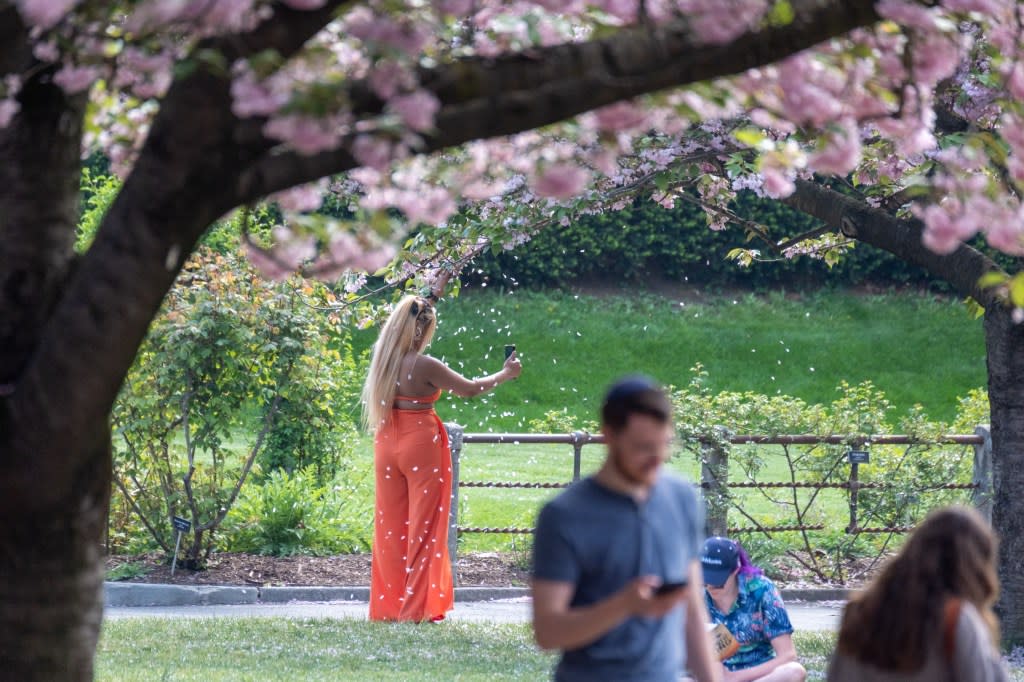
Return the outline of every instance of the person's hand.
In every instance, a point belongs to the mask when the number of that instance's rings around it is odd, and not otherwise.
[[[521,372],[521,363],[515,351],[505,361],[503,368],[503,371],[507,379],[514,379],[520,376]]]
[[[661,618],[685,600],[688,593],[688,586],[677,589],[662,595],[655,594],[655,590],[661,583],[660,579],[655,576],[642,576],[635,579],[625,586],[619,594],[625,602],[627,610],[631,616],[639,616],[651,618]]]
[[[742,679],[742,677],[739,671],[730,671],[723,663],[719,665],[721,665],[722,669],[722,682],[736,682]]]

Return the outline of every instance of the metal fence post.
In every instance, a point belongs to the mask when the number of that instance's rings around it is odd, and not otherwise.
[[[848,504],[849,506],[849,524],[846,530],[847,534],[853,534],[858,532],[859,528],[858,509],[859,491],[860,486],[859,477],[859,464],[856,462],[851,462],[850,467]]]
[[[710,442],[701,442],[701,468],[702,486],[706,503],[706,528],[708,536],[724,536],[728,534],[728,507],[729,503],[728,480],[728,431],[722,427],[714,427],[715,439]]]
[[[576,431],[572,433],[574,453],[573,468],[573,481],[578,481],[581,476],[581,459],[584,435],[583,432]]]
[[[452,482],[451,503],[449,516],[448,539],[448,550],[453,580],[457,583],[457,573],[456,569],[457,557],[458,529],[459,494],[459,473],[460,457],[463,446],[464,427],[454,423],[444,424],[448,433],[451,453]]]
[[[972,490],[972,503],[990,525],[992,520],[992,494],[993,490],[992,469],[992,439],[989,425],[978,425],[973,433],[983,438],[983,442],[974,446],[973,482],[977,487]]]

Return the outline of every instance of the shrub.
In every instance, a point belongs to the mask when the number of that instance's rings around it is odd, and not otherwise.
[[[824,530],[757,532],[748,542],[754,547],[765,546],[769,555],[778,555],[777,538],[785,538],[786,554],[801,563],[823,581],[843,582],[852,577],[845,573],[850,559],[879,556],[903,541],[897,530],[874,533],[847,532],[845,503],[827,510],[822,492],[812,485],[847,483],[851,470],[846,453],[853,447],[868,449],[871,463],[860,467],[858,482],[874,486],[859,490],[857,528],[896,528],[915,525],[931,508],[953,503],[968,503],[968,491],[943,489],[943,484],[970,482],[972,475],[973,454],[970,447],[942,444],[937,441],[952,429],[949,424],[929,420],[919,406],[893,420],[891,404],[869,381],[852,386],[843,381],[837,389],[839,395],[830,405],[811,405],[790,397],[731,392],[711,393],[706,387],[706,373],[698,365],[689,386],[673,393],[677,426],[684,448],[700,461],[707,457],[706,444],[728,452],[729,481],[763,481],[768,454],[781,455],[788,471],[783,483],[797,485],[742,495],[731,489],[725,497],[709,497],[710,506],[725,504],[744,526],[760,527],[823,524]],[[730,445],[729,433],[766,435],[803,434],[826,436],[841,434],[850,438],[843,444],[760,446]],[[974,392],[961,402],[962,415],[956,421],[959,430],[971,432],[983,413],[984,394]],[[912,445],[879,445],[870,443],[870,435],[900,433],[911,436]],[[759,495],[769,502],[768,511],[750,504]]]
[[[332,475],[342,443],[352,424],[333,409],[350,401],[355,362],[323,315],[300,301],[296,283],[272,284],[259,279],[243,258],[202,250],[188,263],[150,331],[127,378],[112,415],[115,437],[115,482],[119,492],[159,548],[169,553],[172,546],[170,516],[184,516],[193,523],[189,541],[183,546],[185,566],[201,566],[215,546],[215,536],[260,457],[269,457],[268,466],[311,465],[322,479]]]
[[[343,494],[350,486],[321,485],[315,472],[308,468],[290,472],[279,470],[270,473],[261,485],[247,488],[225,522],[225,549],[279,556],[302,554],[316,555],[359,552],[368,550],[370,545],[369,524],[362,522],[361,511],[355,512],[349,508],[357,497]],[[347,516],[356,521],[344,521]]]

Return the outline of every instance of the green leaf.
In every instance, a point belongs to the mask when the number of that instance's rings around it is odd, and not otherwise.
[[[966,305],[968,315],[973,319],[979,319],[984,315],[985,309],[972,297],[967,297],[964,301],[965,307]]]
[[[1005,284],[1010,277],[1005,273],[996,271],[992,271],[986,273],[979,278],[978,286],[982,288],[989,288]]]
[[[733,136],[740,142],[748,146],[757,148],[766,138],[764,132],[755,128],[745,128],[736,131]]]
[[[1024,307],[1024,271],[1013,276],[1013,278],[1009,280],[1009,290],[1010,300],[1013,305],[1017,307]]]
[[[772,8],[767,17],[768,23],[774,26],[785,26],[791,24],[795,17],[795,13],[790,0],[779,0]]]

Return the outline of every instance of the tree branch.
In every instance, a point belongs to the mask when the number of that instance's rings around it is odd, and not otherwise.
[[[20,13],[13,4],[0,7],[0,78],[9,74],[23,72],[32,60],[32,53],[31,46],[28,41],[28,30],[22,20]]]
[[[182,265],[205,228],[236,204],[222,186],[250,161],[234,141],[238,122],[232,113],[228,75],[199,58],[200,50],[217,49],[230,61],[270,48],[287,60],[330,21],[343,2],[335,1],[312,13],[275,5],[275,16],[246,34],[201,41],[194,53],[198,67],[171,85],[135,166],[106,215],[93,244],[68,282],[66,261],[70,259],[77,213],[80,141],[85,96],[72,99],[73,106],[62,107],[60,98],[34,116],[26,110],[14,120],[24,124],[0,133],[0,151],[7,162],[0,169],[0,275],[10,278],[20,265],[9,250],[27,243],[5,233],[5,226],[22,217],[25,226],[40,226],[30,239],[58,241],[35,249],[53,262],[43,272],[49,278],[60,277],[60,286],[32,287],[61,293],[60,301],[42,301],[28,359],[11,396],[0,402],[0,424],[27,425],[16,432],[0,433],[0,451],[8,440],[12,451],[26,454],[21,460],[9,460],[11,496],[2,496],[4,506],[21,503],[37,508],[64,498],[81,464],[70,457],[86,457],[94,450],[81,443],[102,437],[112,404],[150,323]],[[24,212],[11,214],[5,201],[16,192],[24,195]],[[19,161],[27,155],[9,153],[4,142],[31,149],[30,164]],[[4,328],[16,321],[0,314],[0,342]],[[14,309],[32,312],[34,306],[18,303]],[[0,292],[19,290],[0,281]],[[30,87],[22,91],[22,100],[36,91]],[[51,139],[56,158],[47,157]],[[0,364],[9,361],[0,351]],[[47,92],[60,90],[51,83]],[[54,198],[40,203],[39,196]]]
[[[435,151],[472,140],[511,134],[555,123],[600,106],[652,92],[743,72],[784,58],[879,19],[872,0],[803,0],[794,2],[795,18],[788,26],[769,26],[748,32],[727,45],[707,45],[692,32],[685,17],[658,27],[640,26],[621,30],[606,39],[534,49],[530,52],[491,59],[471,58],[419,72],[422,87],[436,95],[442,104],[435,133],[426,137],[423,152]],[[242,174],[236,187],[235,203],[244,204],[284,189],[354,168],[356,163],[346,148],[305,157],[289,152],[266,156]],[[357,118],[378,114],[384,105],[365,82],[355,84],[347,95]]]
[[[788,205],[822,221],[847,236],[889,252],[905,261],[923,268],[933,275],[948,282],[962,295],[971,297],[984,307],[1000,302],[995,290],[979,287],[979,280],[986,272],[1001,271],[994,261],[974,248],[965,244],[949,255],[936,254],[925,247],[921,241],[923,224],[917,219],[901,219],[883,211],[869,206],[812,181],[797,180],[795,193],[782,201]]]

